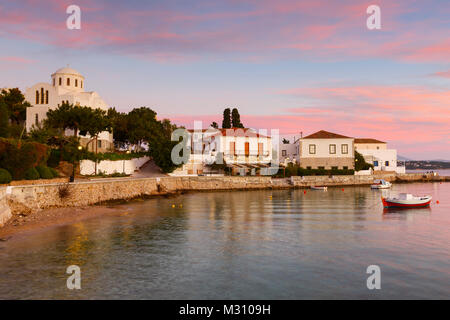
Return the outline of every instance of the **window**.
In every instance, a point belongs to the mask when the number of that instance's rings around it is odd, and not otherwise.
[[[232,155],[236,155],[235,144],[235,142],[230,142],[230,152]]]
[[[83,81],[81,81],[81,88],[83,88]]]
[[[60,76],[59,80],[59,84],[61,87],[62,83],[62,78]]]
[[[49,95],[48,90],[46,90],[45,103],[48,104],[49,102]]]
[[[309,154],[315,154],[316,152],[316,145],[312,144],[310,144],[309,147]]]
[[[44,104],[44,91],[42,87],[41,89],[41,94],[40,92],[41,96],[41,104]]]
[[[348,154],[348,145],[346,144],[342,144],[341,147],[341,153],[344,154]]]
[[[36,90],[36,104],[39,104],[39,92],[40,91]]]
[[[101,148],[102,146],[102,141],[100,140],[97,141],[98,148]]]
[[[313,168],[311,166],[307,166],[307,169],[310,170]]]
[[[319,170],[323,170],[326,168],[323,166],[319,166],[318,168]]]
[[[285,157],[286,155],[286,150],[282,150],[282,156]]]
[[[389,166],[389,161],[385,161],[385,166]]]
[[[343,170],[348,170],[348,166],[343,166]]]
[[[70,78],[67,78],[67,86],[70,86]]]
[[[53,86],[55,86],[55,78],[53,78]]]
[[[75,87],[79,86],[78,85],[78,81],[79,80],[75,79]]]
[[[338,170],[338,167],[336,166],[332,166],[331,169],[334,170]]]
[[[263,150],[264,152],[263,147],[263,143],[258,143],[258,155],[261,156],[263,155]]]
[[[245,142],[245,156],[248,157],[249,155],[249,142]]]
[[[379,165],[378,161],[377,160],[373,161],[373,163],[374,167],[378,167]]]
[[[38,126],[39,122],[39,117],[37,113],[35,115],[35,125]]]
[[[329,147],[329,153],[332,154],[336,154],[336,145],[334,144],[330,144]]]

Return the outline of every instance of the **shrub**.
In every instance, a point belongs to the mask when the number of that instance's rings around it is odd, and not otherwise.
[[[49,167],[48,169],[49,169],[53,177],[53,178],[57,178],[59,177],[59,173],[53,168]]]
[[[26,180],[38,180],[40,177],[39,172],[34,168],[30,168],[26,170],[24,175]]]
[[[25,177],[25,173],[28,169],[33,168],[38,165],[45,165],[48,155],[47,146],[33,142],[21,142],[11,139],[0,139],[0,167],[4,168],[10,172],[14,180],[20,180]]]
[[[52,179],[53,177],[53,175],[49,168],[45,166],[37,166],[36,169],[38,172],[41,179]]]
[[[4,169],[0,169],[0,184],[7,184],[11,182],[12,178],[11,174],[6,170]]]

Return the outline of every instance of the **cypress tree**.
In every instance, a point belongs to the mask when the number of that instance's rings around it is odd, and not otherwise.
[[[237,108],[233,108],[232,113],[232,127],[239,128],[244,128],[244,127],[240,120],[240,116],[239,112]]]
[[[2,99],[0,97],[0,137],[8,137],[9,135],[9,113],[6,105]]]
[[[223,113],[223,115],[222,128],[227,129],[231,128],[231,115],[230,108],[226,108]]]

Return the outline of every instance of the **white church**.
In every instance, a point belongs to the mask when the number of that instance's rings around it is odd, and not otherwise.
[[[87,92],[84,90],[85,84],[85,78],[77,71],[68,67],[59,69],[51,75],[51,83],[40,82],[27,89],[25,93],[25,99],[33,106],[27,108],[26,121],[27,132],[31,130],[33,126],[36,126],[45,119],[48,111],[56,108],[64,102],[75,105],[101,109],[107,111],[108,106],[98,93],[93,91]],[[98,152],[104,152],[113,150],[113,137],[112,133],[106,132],[102,132],[99,136],[97,143]],[[90,140],[88,148],[90,151],[94,151],[95,147],[94,143],[89,136],[84,136],[80,135],[80,142],[85,147]],[[73,134],[72,130],[67,130],[65,134],[69,135]]]

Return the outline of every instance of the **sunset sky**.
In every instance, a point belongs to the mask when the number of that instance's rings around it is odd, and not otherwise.
[[[354,137],[374,138],[386,141],[403,156],[413,159],[450,159],[450,4],[448,0],[420,1],[364,1],[352,0],[320,1],[254,0],[232,1],[203,0],[191,1],[141,1],[32,0],[14,1],[0,0],[0,87],[18,87],[23,90],[40,81],[50,82],[50,73],[68,64],[86,77],[86,90],[96,90],[110,105],[127,112],[135,107],[148,106],[155,110],[160,118],[167,117],[179,124],[192,127],[194,120],[203,120],[206,126],[212,121],[221,122],[223,108],[238,106],[243,124],[256,129],[279,129],[282,134],[306,135],[322,129]],[[81,30],[67,30],[66,25],[66,7],[72,4],[80,5],[82,12]],[[381,30],[367,30],[367,6],[375,4],[381,7]]]

